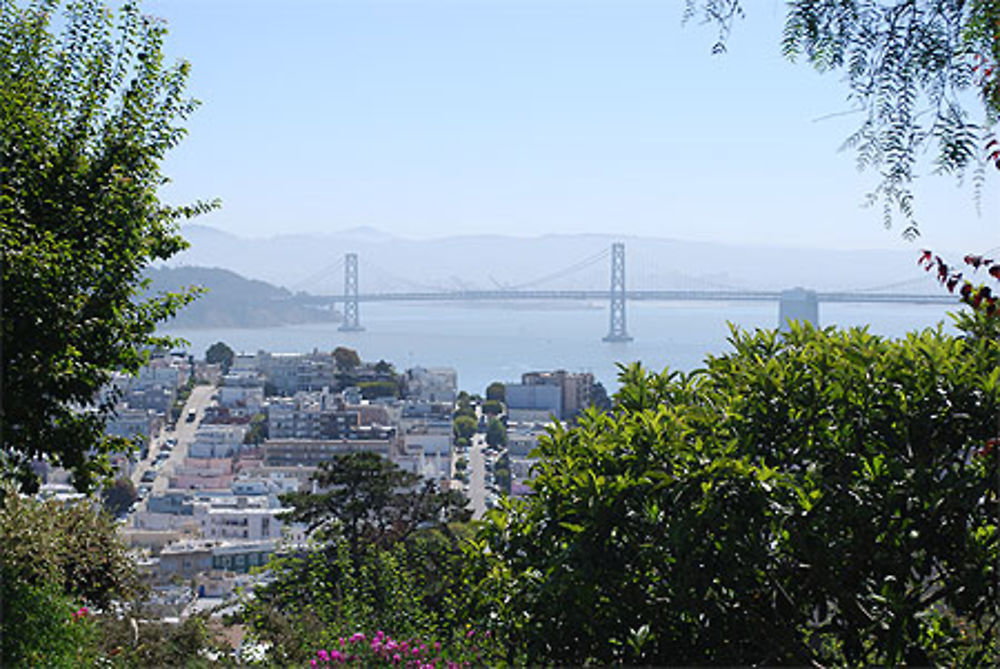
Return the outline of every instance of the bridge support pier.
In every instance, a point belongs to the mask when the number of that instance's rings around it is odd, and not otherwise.
[[[346,332],[355,332],[364,330],[359,321],[358,278],[358,257],[356,253],[346,253],[345,259],[344,302],[344,312],[343,321],[338,330]]]
[[[623,243],[616,243],[612,244],[611,265],[610,295],[609,316],[609,332],[602,340],[606,342],[627,342],[632,341],[632,337],[628,335],[626,327],[626,299],[625,276],[625,247]]]
[[[792,289],[781,291],[779,306],[778,327],[780,331],[786,332],[790,330],[790,321],[808,322],[814,326],[820,327],[817,292],[797,287]]]

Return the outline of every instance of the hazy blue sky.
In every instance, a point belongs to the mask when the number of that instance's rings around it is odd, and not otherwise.
[[[859,118],[847,113],[846,90],[837,73],[824,75],[781,59],[778,47],[785,3],[775,0],[748,0],[748,17],[738,25],[724,56],[711,56],[715,30],[697,23],[682,26],[682,0],[331,0],[263,2],[164,0],[144,3],[146,11],[169,21],[168,53],[192,61],[191,93],[204,103],[189,124],[190,134],[165,168],[175,183],[164,192],[169,201],[221,197],[224,207],[199,222],[244,236],[339,230],[368,225],[395,235],[420,238],[490,232],[525,236],[547,233],[606,232],[734,242],[843,247],[900,247],[899,229],[885,231],[878,211],[859,206],[876,175],[855,171],[853,155],[837,150]],[[946,177],[926,176],[918,187],[923,246],[979,251],[1000,245],[1000,177],[992,173],[979,217],[970,191]]]

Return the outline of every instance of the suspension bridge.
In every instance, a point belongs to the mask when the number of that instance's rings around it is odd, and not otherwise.
[[[454,288],[427,286],[396,277],[397,283],[407,284],[409,289],[363,292],[360,279],[360,261],[357,253],[348,253],[334,265],[321,270],[320,274],[343,269],[343,292],[338,294],[311,294],[299,291],[295,298],[300,303],[315,307],[343,306],[342,331],[361,331],[360,304],[383,302],[423,302],[600,301],[608,302],[609,326],[604,341],[623,342],[632,340],[627,327],[627,304],[632,301],[709,302],[771,302],[779,305],[778,326],[784,325],[788,319],[808,320],[818,325],[818,304],[823,303],[954,305],[957,298],[944,292],[922,293],[903,290],[919,281],[910,280],[887,286],[861,290],[817,291],[798,287],[784,290],[752,290],[708,282],[704,278],[698,279],[700,288],[661,289],[640,289],[627,287],[625,245],[620,242],[569,266],[517,285],[504,285],[494,280],[495,289],[483,289],[461,286]],[[608,266],[610,280],[607,288],[542,288],[538,287],[606,262]],[[315,274],[296,284],[300,286],[315,281]]]

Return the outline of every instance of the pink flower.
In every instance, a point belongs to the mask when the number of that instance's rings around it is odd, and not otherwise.
[[[310,661],[310,666],[313,667],[317,667],[317,661],[314,659]]]
[[[441,647],[441,643],[439,641],[435,641],[433,645],[435,651],[440,651]]]
[[[475,630],[473,629],[471,629],[467,632],[466,637],[467,638],[472,638],[475,634]]]
[[[318,658],[327,663],[330,659],[329,653],[325,650],[319,650],[317,653]]]
[[[400,662],[402,658],[401,657],[398,653],[392,656],[393,665],[394,664],[396,664]]]

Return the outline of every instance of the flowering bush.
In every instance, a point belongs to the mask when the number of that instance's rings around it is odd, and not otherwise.
[[[88,665],[96,655],[97,630],[87,608],[77,606],[53,584],[34,585],[0,579],[0,601],[8,632],[0,636],[0,666],[76,667]]]
[[[443,644],[439,641],[425,641],[418,638],[399,640],[380,630],[369,638],[362,632],[357,632],[350,636],[339,638],[338,648],[332,650],[320,649],[310,664],[312,668],[325,668],[341,665],[365,667],[376,666],[399,667],[409,669],[457,669],[494,663],[499,657],[497,647],[488,631],[479,636],[474,629],[469,629],[462,635],[458,635],[450,644]]]

